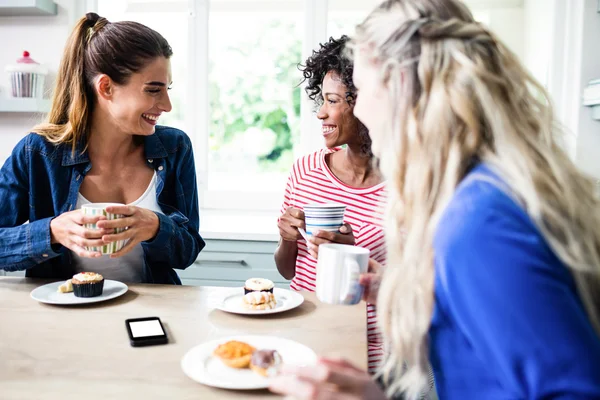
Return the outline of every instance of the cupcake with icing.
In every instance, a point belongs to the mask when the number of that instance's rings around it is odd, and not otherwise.
[[[273,293],[274,284],[271,280],[263,278],[250,278],[245,282],[244,291],[245,294],[252,292],[266,292]]]
[[[104,280],[103,276],[97,273],[91,272],[83,272],[77,274],[72,277],[71,281],[73,289],[73,292],[76,297],[94,297],[99,296],[103,293]]]

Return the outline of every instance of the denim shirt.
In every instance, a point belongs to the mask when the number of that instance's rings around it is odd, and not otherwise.
[[[80,186],[91,165],[84,143],[78,143],[73,154],[70,144],[52,144],[39,134],[31,133],[18,143],[0,171],[0,268],[9,271],[26,270],[26,277],[69,279],[74,273],[70,250],[60,245],[51,245],[50,222],[53,218],[75,207]],[[165,215],[157,213],[159,220],[159,231],[153,239],[142,243],[144,255],[144,275],[148,283],[182,284],[173,268],[184,269],[193,263],[205,244],[199,233],[199,220],[198,197],[193,153],[190,138],[183,132],[174,128],[157,126],[153,135],[143,137],[147,165],[157,172],[157,201]]]

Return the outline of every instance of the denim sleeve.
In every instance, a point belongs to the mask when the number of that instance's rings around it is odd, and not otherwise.
[[[52,218],[47,218],[26,223],[29,217],[29,192],[28,143],[29,137],[25,137],[17,145],[8,159],[0,170],[0,203],[2,208],[0,212],[0,269],[10,271],[25,270],[60,254],[53,251],[50,242],[50,222]]]
[[[180,163],[177,167],[178,173],[178,179],[184,184],[184,192],[183,197],[175,209],[163,209],[165,215],[157,213],[159,220],[159,230],[157,234],[152,240],[142,243],[150,266],[157,265],[162,266],[166,265],[178,269],[184,269],[194,263],[200,251],[204,248],[205,244],[199,233],[199,210],[197,185],[193,152],[190,144],[185,151]]]

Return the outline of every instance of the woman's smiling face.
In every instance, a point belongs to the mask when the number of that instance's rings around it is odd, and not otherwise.
[[[343,84],[339,75],[334,71],[329,71],[325,76],[322,84],[321,91],[323,98],[323,102],[316,116],[322,121],[322,133],[325,140],[325,144],[327,148],[337,147],[346,144],[356,142],[358,137],[359,122],[353,113],[353,107],[348,103],[347,98],[348,88]]]

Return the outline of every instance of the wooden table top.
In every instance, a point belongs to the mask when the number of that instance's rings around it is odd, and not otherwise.
[[[302,292],[305,300],[301,306],[288,312],[263,316],[231,315],[213,308],[228,288],[134,284],[124,296],[104,302],[77,306],[56,306],[39,303],[30,297],[31,290],[49,281],[0,276],[0,399],[167,399],[238,399],[279,398],[266,390],[250,391],[237,391],[212,388],[193,381],[183,373],[180,364],[185,353],[193,347],[206,341],[228,336],[246,334],[271,335],[294,340],[310,347],[320,356],[343,356],[364,369],[367,364],[366,326],[365,302],[355,306],[334,306],[320,303],[314,293]],[[137,348],[131,347],[124,323],[125,319],[159,316],[169,336],[169,344]]]

